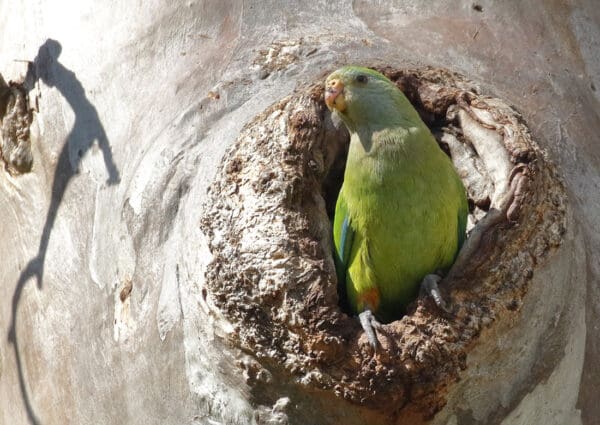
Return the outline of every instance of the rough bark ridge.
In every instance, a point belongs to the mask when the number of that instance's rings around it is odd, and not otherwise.
[[[31,170],[33,159],[31,149],[30,127],[33,119],[33,114],[29,107],[26,89],[20,84],[11,82],[7,85],[0,74],[0,151],[6,170],[13,174],[17,174],[27,172]]]
[[[366,405],[400,424],[429,419],[446,404],[446,393],[467,366],[467,355],[483,329],[517,315],[533,274],[547,256],[559,246],[566,228],[566,198],[562,183],[538,146],[534,143],[520,115],[500,100],[479,94],[476,86],[454,73],[434,68],[407,70],[380,68],[388,77],[397,82],[449,150],[468,188],[473,210],[470,218],[473,228],[464,251],[442,286],[452,306],[452,316],[441,315],[426,298],[417,300],[406,317],[382,327],[381,349],[373,355],[357,323],[339,309],[331,252],[329,220],[326,205],[333,200],[323,198],[324,188],[332,187],[332,165],[342,159],[349,136],[333,122],[322,101],[322,80],[303,88],[267,109],[248,124],[224,159],[210,193],[206,212],[202,221],[214,259],[207,271],[208,296],[234,326],[230,343],[254,355],[257,362],[246,373],[248,383],[262,403],[275,403],[264,396],[264,387],[273,383],[273,376],[297,382],[298,386],[330,391],[347,400]]]

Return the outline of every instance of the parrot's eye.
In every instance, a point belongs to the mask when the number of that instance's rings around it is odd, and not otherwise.
[[[368,80],[367,76],[363,74],[360,74],[356,77],[356,81],[362,84],[366,83]]]

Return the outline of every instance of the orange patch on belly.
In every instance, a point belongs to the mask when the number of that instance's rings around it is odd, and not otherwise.
[[[378,289],[375,287],[360,293],[357,298],[359,309],[362,310],[369,309],[374,312],[378,309],[380,302],[380,294]]]

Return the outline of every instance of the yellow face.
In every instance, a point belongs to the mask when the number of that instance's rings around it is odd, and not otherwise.
[[[346,104],[344,94],[344,85],[340,78],[334,76],[330,76],[326,81],[325,94],[325,102],[327,106],[331,111],[336,110],[342,113],[346,108]]]

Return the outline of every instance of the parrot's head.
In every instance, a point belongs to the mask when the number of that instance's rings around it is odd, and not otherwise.
[[[355,130],[366,124],[373,126],[388,126],[402,120],[409,121],[415,119],[414,110],[406,98],[393,82],[377,71],[368,68],[355,66],[346,66],[337,70],[328,76],[325,83],[325,102],[329,110],[337,112],[351,131]]]

